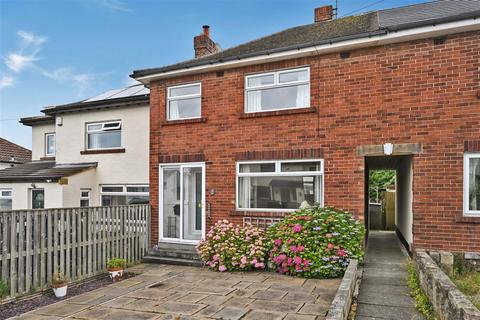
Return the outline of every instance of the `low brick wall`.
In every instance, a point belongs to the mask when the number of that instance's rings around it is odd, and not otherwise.
[[[358,260],[351,260],[336,294],[325,319],[328,320],[342,320],[347,319],[349,314],[357,281]]]
[[[418,249],[414,251],[413,259],[415,266],[418,272],[421,286],[432,304],[435,312],[438,317],[443,320],[480,320],[480,312],[457,288],[447,275],[442,271],[425,250]]]

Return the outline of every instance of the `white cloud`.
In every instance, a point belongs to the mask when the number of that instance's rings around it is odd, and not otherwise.
[[[3,88],[10,87],[14,85],[15,78],[14,78],[10,76],[6,75],[0,78],[0,89]]]
[[[125,86],[131,86],[140,84],[140,82],[132,78],[127,75],[124,82]]]
[[[8,68],[17,73],[32,65],[35,60],[37,60],[38,59],[34,56],[37,54],[27,55],[23,55],[19,53],[9,53],[5,59],[5,63]]]
[[[45,42],[47,41],[47,37],[38,36],[30,32],[26,31],[18,31],[17,34],[22,40],[23,44],[25,47],[32,46],[32,45],[37,47],[41,45]]]
[[[79,91],[79,95],[83,95],[87,89],[91,87],[92,83],[99,78],[100,75],[96,74],[82,73],[75,73],[71,68],[63,67],[64,68],[59,68],[52,71],[41,70],[42,74],[46,77],[54,80],[60,83],[64,83],[72,85],[76,87]]]
[[[107,8],[114,11],[118,11],[130,13],[135,11],[126,5],[124,1],[118,0],[92,0],[92,2],[99,5]]]

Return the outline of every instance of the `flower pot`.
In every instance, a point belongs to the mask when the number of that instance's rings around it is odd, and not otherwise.
[[[109,274],[112,280],[114,281],[122,278],[123,276],[123,268],[110,268],[112,269],[108,269]]]
[[[66,284],[61,285],[53,286],[52,288],[56,297],[58,298],[66,296],[67,292],[67,289],[68,285]]]

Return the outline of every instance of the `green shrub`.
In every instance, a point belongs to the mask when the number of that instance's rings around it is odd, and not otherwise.
[[[415,300],[415,306],[417,310],[421,313],[429,320],[433,320],[435,319],[432,306],[429,301],[428,297],[425,294],[421,288],[419,278],[416,270],[412,262],[410,261],[407,267],[408,277],[407,282],[410,289],[410,294]]]
[[[363,258],[362,244],[365,233],[365,229],[362,223],[354,219],[350,213],[338,209],[315,207],[301,209],[289,215],[281,221],[269,228],[267,233],[270,240],[269,267],[280,273],[310,278],[330,278],[342,276],[351,259],[359,259]]]
[[[2,280],[0,280],[0,299],[2,299],[8,296],[10,290],[8,285],[6,281]]]
[[[120,258],[113,258],[107,261],[107,268],[110,269],[116,269],[125,268],[127,263],[126,259]]]
[[[200,242],[197,248],[199,255],[206,265],[211,269],[221,271],[228,271],[239,270],[246,271],[254,269],[265,269],[266,251],[266,245],[265,232],[262,230],[249,224],[244,227],[232,224],[227,220],[219,220],[210,230],[207,234],[205,239]]]

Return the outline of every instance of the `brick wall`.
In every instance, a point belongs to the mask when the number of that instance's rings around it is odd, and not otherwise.
[[[349,58],[342,59],[338,53],[226,70],[222,75],[213,72],[151,83],[151,120],[150,185],[152,204],[152,220],[153,242],[158,239],[158,179],[158,164],[169,157],[203,159],[206,163],[206,189],[216,189],[214,196],[207,193],[206,199],[211,205],[211,219],[207,221],[208,225],[223,217],[241,224],[244,213],[235,211],[235,163],[239,155],[279,153],[295,150],[309,158],[309,150],[322,153],[325,163],[324,204],[346,209],[362,220],[364,213],[364,158],[356,156],[355,149],[359,145],[391,143],[422,143],[423,153],[413,157],[414,177],[413,185],[414,243],[416,247],[480,252],[480,218],[463,218],[463,151],[478,146],[480,139],[480,32],[451,35],[444,44],[436,45],[429,39],[353,51]],[[298,66],[311,66],[311,109],[265,114],[254,116],[244,114],[244,76],[249,73],[280,69]],[[166,124],[166,86],[193,81],[202,81],[202,120]],[[270,213],[245,213],[248,215],[275,215]]]

